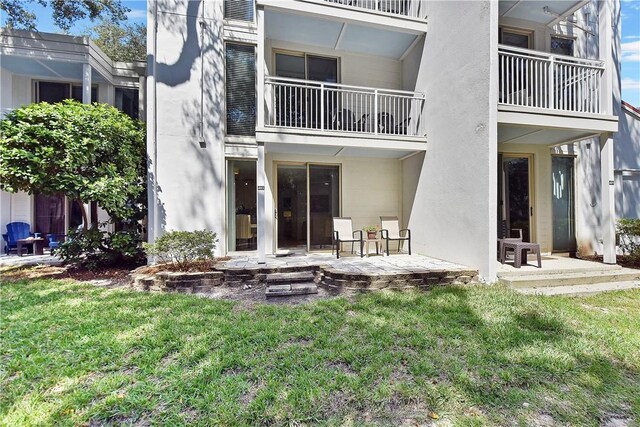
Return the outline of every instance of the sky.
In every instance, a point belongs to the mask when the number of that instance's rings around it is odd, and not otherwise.
[[[622,27],[621,50],[621,69],[622,99],[635,106],[640,108],[640,0],[621,0],[621,15]],[[131,10],[128,14],[128,20],[132,23],[146,23],[146,0],[129,0],[121,2]],[[38,18],[37,27],[39,31],[48,32],[60,32],[60,30],[53,26],[50,12],[35,2],[32,6]],[[78,22],[69,33],[74,34],[83,33],[92,23],[88,20]]]

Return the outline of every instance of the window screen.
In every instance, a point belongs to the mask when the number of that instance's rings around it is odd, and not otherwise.
[[[569,56],[573,56],[573,50],[574,40],[572,39],[551,36],[551,53]]]
[[[255,50],[254,46],[235,44],[226,44],[226,135],[249,136],[254,136],[256,124],[256,81]]]
[[[253,0],[224,0],[224,18],[233,20],[253,22],[254,18],[254,7]]]

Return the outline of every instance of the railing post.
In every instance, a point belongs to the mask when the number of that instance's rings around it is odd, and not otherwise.
[[[320,129],[324,131],[325,111],[325,105],[324,107],[325,102],[325,98],[324,94],[325,90],[324,83],[320,83],[320,117],[321,125]]]
[[[548,85],[549,107],[551,109],[555,109],[555,76],[554,67],[555,69],[554,57],[550,56],[549,68]]]
[[[378,89],[375,89],[374,92],[374,122],[373,120],[374,126],[374,133],[377,134],[378,132]]]

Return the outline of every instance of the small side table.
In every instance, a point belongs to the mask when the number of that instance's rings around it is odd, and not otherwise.
[[[507,250],[514,250],[514,268],[520,268],[523,260],[527,264],[527,251],[531,251],[532,253],[536,253],[537,257],[538,268],[541,268],[541,262],[540,245],[536,243],[517,241],[505,241],[502,245],[500,260],[504,265]]]
[[[382,248],[382,239],[378,238],[372,239],[365,238],[367,239],[364,239],[364,247],[365,253],[368,258],[369,254],[369,246],[371,243],[375,243],[376,253],[376,255],[379,255],[380,253],[379,249]]]
[[[22,250],[23,246],[32,245],[33,247],[33,255],[43,255],[44,242],[44,238],[28,238],[26,239],[20,239],[16,241],[17,245],[17,251],[19,256],[22,256]]]

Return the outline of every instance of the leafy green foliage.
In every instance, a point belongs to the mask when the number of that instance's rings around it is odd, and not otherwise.
[[[185,271],[189,269],[194,262],[205,260],[210,260],[214,258],[214,252],[217,241],[216,233],[204,230],[190,232],[186,231],[171,231],[164,234],[153,243],[144,243],[144,249],[148,256],[157,258],[160,262],[172,264],[178,270]]]
[[[114,61],[146,61],[146,26],[142,24],[120,24],[104,19],[89,30],[87,35],[97,44],[100,49],[110,57]]]
[[[136,230],[120,230],[112,232],[105,231],[99,227],[105,227],[108,223],[103,223],[98,227],[92,227],[87,230],[71,231],[56,253],[67,263],[84,267],[90,269],[107,266],[124,264],[128,265],[141,264],[144,260],[144,254],[141,249],[140,231]]]
[[[11,28],[32,30],[36,30],[36,15],[30,8],[33,3],[37,3],[52,10],[53,23],[62,30],[68,31],[76,21],[82,20],[86,18],[93,20],[100,16],[107,16],[114,22],[126,20],[126,14],[130,9],[122,5],[120,0],[39,0],[35,1],[31,0],[0,0],[0,9],[5,12],[6,25]]]
[[[41,103],[25,106],[8,113],[0,125],[0,189],[10,192],[24,191],[30,193],[53,194],[63,193],[72,200],[95,201],[114,219],[130,218],[142,209],[139,202],[143,199],[146,180],[145,130],[141,123],[133,120],[115,108],[104,104],[82,104],[72,100],[67,100],[56,104]]]
[[[634,258],[640,259],[640,219],[622,218],[617,222],[617,232],[619,239],[619,245],[623,252]]]

